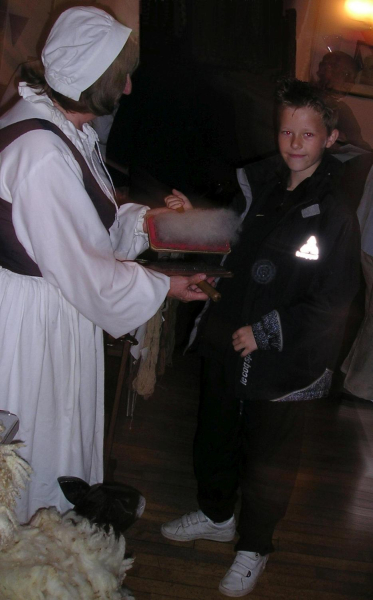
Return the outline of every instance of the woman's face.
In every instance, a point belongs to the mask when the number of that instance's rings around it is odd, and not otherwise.
[[[129,74],[127,74],[126,82],[125,86],[123,90],[123,94],[126,95],[127,95],[131,94],[132,90],[132,82],[131,78]]]
[[[118,93],[112,108],[113,111],[119,104],[122,95],[127,95],[131,94],[132,90],[132,82],[131,78],[129,74],[127,74],[126,79],[125,85],[122,91],[118,91]]]

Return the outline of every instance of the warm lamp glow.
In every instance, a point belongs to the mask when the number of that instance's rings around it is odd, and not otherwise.
[[[366,21],[373,22],[373,0],[346,0],[345,5],[345,9],[348,15],[355,20]]]

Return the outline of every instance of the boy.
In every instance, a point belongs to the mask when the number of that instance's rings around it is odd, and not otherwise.
[[[241,186],[251,205],[244,218],[240,238],[224,265],[235,273],[234,279],[222,279],[218,285],[223,297],[220,303],[210,306],[201,321],[199,348],[203,358],[202,393],[194,451],[194,464],[198,487],[199,510],[162,526],[162,534],[169,539],[187,541],[200,538],[221,541],[233,540],[236,529],[234,510],[239,485],[242,501],[237,529],[240,538],[236,545],[237,557],[218,587],[220,592],[230,597],[241,597],[252,591],[273,549],[272,536],[277,523],[285,514],[296,477],[301,447],[305,408],[311,401],[327,396],[343,332],[343,322],[359,284],[359,229],[356,218],[343,200],[339,185],[343,166],[325,152],[337,139],[335,111],[328,106],[321,92],[307,83],[296,80],[284,80],[277,92],[279,125],[278,140],[281,156],[245,168],[247,179]],[[179,202],[189,207],[188,199],[180,195],[166,201],[173,206]]]

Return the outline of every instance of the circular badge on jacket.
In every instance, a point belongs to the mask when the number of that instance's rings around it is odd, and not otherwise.
[[[255,262],[253,266],[251,271],[253,279],[258,283],[263,284],[267,284],[271,282],[274,278],[276,274],[276,266],[270,260],[266,259],[262,259]]]

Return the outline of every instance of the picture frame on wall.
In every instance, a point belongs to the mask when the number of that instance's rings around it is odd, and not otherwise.
[[[373,98],[373,45],[370,45],[363,41],[357,40],[354,58],[359,68],[359,70],[354,84],[350,92],[352,94],[363,97]]]
[[[326,89],[331,89],[343,95],[350,95],[368,98],[373,98],[373,46],[360,39],[356,40],[346,39],[341,35],[325,35],[317,37],[314,41],[313,50],[310,63],[310,73],[309,80]]]

